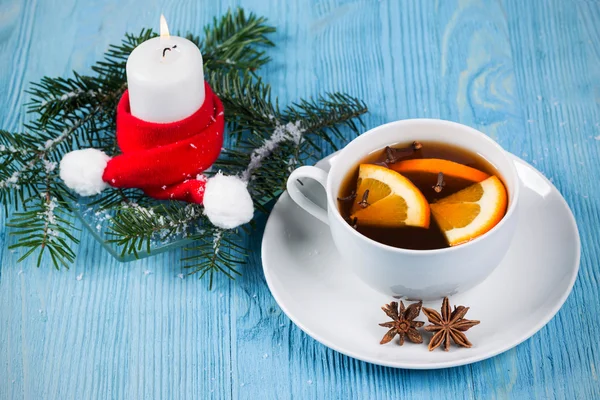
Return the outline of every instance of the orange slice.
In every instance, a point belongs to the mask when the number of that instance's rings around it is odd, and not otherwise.
[[[493,228],[504,216],[507,205],[507,194],[503,184],[497,176],[492,176],[479,183],[470,186],[430,205],[432,215],[445,236],[450,246],[455,246],[473,240]]]
[[[410,226],[428,228],[430,220],[430,212],[429,205],[423,195],[412,182],[400,174],[385,167],[369,164],[361,164],[359,168],[359,174],[357,186],[357,196],[351,211],[351,219],[357,218],[358,225],[364,225],[384,227],[391,227]],[[361,203],[367,190],[369,191],[366,200],[367,204]]]
[[[447,160],[431,158],[425,159],[413,159],[398,162],[390,165],[390,168],[400,173],[409,179],[419,187],[424,187],[433,185],[436,181],[439,172],[444,173],[444,180],[449,187],[464,187],[472,183],[480,182],[488,178],[490,175],[477,169],[462,164]]]

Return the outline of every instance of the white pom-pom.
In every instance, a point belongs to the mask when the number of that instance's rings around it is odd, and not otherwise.
[[[204,194],[203,204],[205,209],[205,213],[213,225],[225,229],[231,229],[247,223],[253,218],[254,210],[252,199],[247,189],[247,183],[236,176],[227,176],[219,173],[207,181]]]
[[[60,163],[60,178],[65,182],[66,186],[73,190],[81,196],[89,196],[98,194],[109,186],[102,180],[102,175],[110,157],[100,150],[91,148],[89,149],[78,150],[67,153],[62,159]]]

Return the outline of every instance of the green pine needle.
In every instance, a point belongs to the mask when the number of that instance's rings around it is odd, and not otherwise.
[[[23,250],[20,260],[35,254],[38,266],[48,257],[55,268],[66,267],[76,259],[73,247],[80,242],[74,234],[70,204],[74,197],[57,178],[57,166],[65,153],[80,148],[95,147],[112,154],[119,153],[115,138],[115,115],[118,102],[127,87],[125,67],[128,56],[135,47],[157,34],[144,28],[138,35],[127,34],[120,44],[110,46],[103,59],[95,64],[90,75],[81,75],[75,72],[71,78],[44,78],[30,86],[27,110],[36,117],[25,127],[27,133],[12,133],[0,130],[0,199],[10,220],[13,235],[19,240],[9,248]],[[363,102],[345,94],[335,93],[313,99],[301,100],[282,109],[271,95],[271,88],[256,75],[256,71],[270,61],[266,50],[275,45],[268,37],[276,30],[263,18],[239,8],[228,12],[205,27],[203,37],[187,34],[188,38],[198,45],[203,55],[206,79],[225,105],[228,132],[235,141],[229,149],[224,150],[216,166],[231,174],[239,174],[247,168],[253,151],[264,144],[276,130],[291,124],[304,132],[302,141],[285,140],[251,173],[253,178],[249,185],[258,209],[264,212],[264,205],[282,191],[290,171],[320,153],[324,143],[336,148],[336,143],[343,139],[342,130],[358,133],[362,124],[360,118],[368,109]],[[109,188],[90,202],[91,207],[110,212],[109,229],[110,241],[119,247],[122,255],[138,256],[141,251],[150,252],[156,243],[185,237],[193,241],[182,261],[191,274],[209,278],[210,288],[217,273],[233,278],[240,274],[237,267],[246,262],[248,252],[243,243],[245,227],[232,230],[217,229],[208,222],[201,206],[176,202],[156,201],[145,196],[141,190]]]
[[[248,250],[240,244],[242,237],[240,233],[240,229],[228,230],[224,230],[217,228],[211,228],[208,232],[194,237],[197,245],[184,249],[192,254],[182,259],[185,264],[185,268],[190,270],[189,274],[199,274],[200,279],[208,275],[209,277],[209,288],[212,289],[214,274],[219,272],[232,279],[242,274],[236,268],[240,265],[247,263]]]
[[[16,229],[11,233],[18,237],[20,241],[8,247],[11,249],[22,248],[25,252],[18,261],[22,261],[37,251],[36,263],[38,267],[42,264],[43,255],[48,254],[55,268],[68,267],[74,260],[76,255],[70,246],[70,242],[78,245],[79,241],[72,233],[75,228],[64,204],[56,198],[35,196],[27,199],[28,206],[27,211],[13,214],[11,221],[8,226]]]
[[[136,257],[140,256],[139,252],[143,250],[150,252],[154,241],[162,242],[174,236],[183,237],[199,233],[202,229],[202,221],[205,220],[202,207],[195,204],[187,204],[179,202],[160,202],[159,204],[145,207],[135,203],[125,204],[118,209],[116,214],[111,220],[109,235],[113,237],[109,241],[118,245],[122,250],[121,256],[132,254]]]

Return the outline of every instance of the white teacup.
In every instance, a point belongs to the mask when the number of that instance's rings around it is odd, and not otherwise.
[[[329,225],[334,242],[344,262],[366,283],[375,289],[388,295],[405,297],[411,299],[433,300],[467,290],[484,280],[501,262],[509,247],[517,224],[517,203],[519,195],[519,182],[515,166],[508,153],[489,137],[470,127],[450,121],[430,119],[412,119],[398,121],[377,127],[361,135],[348,144],[334,159],[329,173],[313,166],[304,166],[295,170],[288,179],[287,188],[290,197],[300,206],[315,217]],[[342,182],[350,170],[357,167],[358,162],[370,153],[396,143],[409,143],[416,140],[426,142],[432,141],[450,144],[478,154],[494,166],[500,174],[508,192],[509,198],[508,208],[505,216],[495,227],[483,235],[467,243],[455,247],[432,250],[414,250],[391,247],[372,240],[353,229],[343,218],[338,209],[337,200]],[[327,211],[314,203],[301,192],[297,179],[310,178],[320,183],[326,190]]]

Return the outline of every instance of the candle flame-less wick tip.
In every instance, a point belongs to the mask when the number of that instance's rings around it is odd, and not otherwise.
[[[160,37],[164,38],[168,38],[170,37],[168,25],[166,21],[166,19],[163,14],[161,14],[160,19]]]

